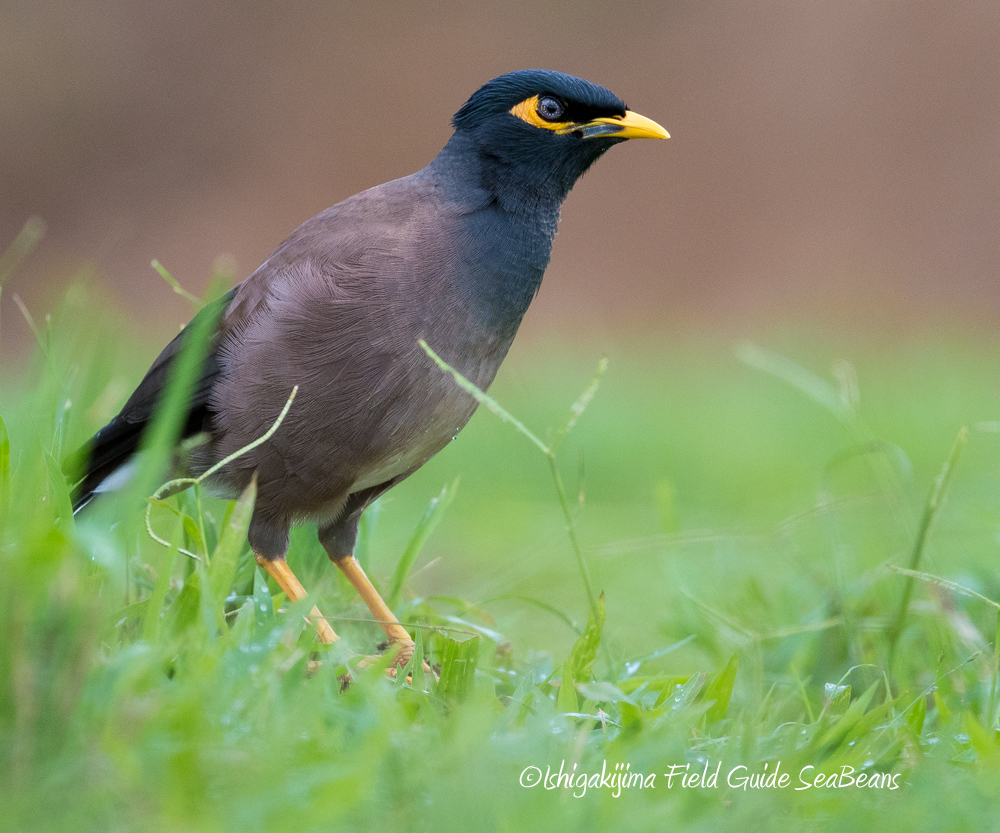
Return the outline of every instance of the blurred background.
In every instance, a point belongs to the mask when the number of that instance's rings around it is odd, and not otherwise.
[[[49,226],[45,241],[5,289],[17,293],[37,316],[51,307],[82,268],[94,272],[141,331],[171,334],[191,311],[148,266],[157,257],[185,286],[200,293],[219,255],[239,280],[249,274],[295,226],[330,203],[426,165],[448,138],[450,116],[478,86],[501,72],[527,67],[556,68],[604,84],[672,132],[670,143],[638,142],[616,149],[589,173],[568,200],[546,282],[525,323],[525,333],[617,341],[622,332],[720,331],[737,336],[788,325],[883,334],[931,325],[991,328],[1000,316],[1000,4],[986,0],[941,4],[851,0],[826,3],[677,0],[673,2],[420,3],[98,2],[0,2],[0,247],[7,245],[30,215],[40,215]],[[27,349],[31,334],[14,304],[3,304],[1,330],[8,357]]]
[[[584,737],[540,707],[531,732],[499,730],[492,696],[442,730],[395,693],[373,713],[374,687],[329,698],[322,675],[293,688],[277,630],[264,615],[216,641],[196,569],[147,536],[139,498],[99,501],[73,523],[59,462],[116,413],[161,348],[193,311],[149,265],[155,257],[191,292],[203,294],[214,271],[242,280],[301,222],[344,197],[425,166],[450,137],[450,117],[483,82],[518,67],[556,68],[604,84],[672,133],[670,142],[631,142],[610,151],[569,195],[546,280],[490,393],[541,437],[562,423],[604,354],[610,364],[597,395],[559,451],[558,464],[594,589],[606,591],[606,665],[666,676],[715,673],[740,656],[724,748],[700,729],[701,705],[617,736],[594,730],[586,744],[599,762],[631,749],[633,766],[698,749],[779,759],[776,743],[828,743],[824,720],[846,709],[870,737],[834,760],[908,768],[925,752],[954,763],[927,769],[905,793],[910,810],[848,795],[801,805],[799,792],[720,799],[717,830],[774,816],[840,819],[844,830],[927,826],[989,829],[983,796],[995,794],[1000,680],[994,649],[1000,582],[1000,18],[998,1],[718,0],[367,3],[236,0],[0,0],[0,253],[32,216],[45,219],[45,239],[3,285],[0,321],[0,648],[0,784],[0,817],[22,830],[138,828],[209,829],[323,828],[354,800],[361,829],[395,812],[384,826],[405,830],[415,805],[441,831],[482,813],[484,829],[593,828],[622,814],[618,829],[670,829],[696,823],[696,812],[661,813],[670,802],[526,803],[510,767],[579,755]],[[367,511],[357,553],[379,586],[410,563],[396,611],[403,622],[482,632],[523,679],[540,683],[558,672],[590,610],[546,459],[523,437],[482,408],[454,444]],[[369,653],[382,635],[305,524],[294,530],[289,562],[354,652]],[[188,492],[175,499],[191,524],[158,507],[152,528],[208,554],[228,508]],[[854,708],[882,683],[901,692],[906,724]],[[243,549],[227,604],[266,598]],[[982,595],[961,597],[935,582],[910,590],[892,566],[915,566]],[[947,501],[925,511],[932,484],[948,482]],[[702,791],[674,791],[673,807],[692,808]]]

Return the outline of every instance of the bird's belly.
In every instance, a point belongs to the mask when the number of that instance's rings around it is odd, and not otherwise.
[[[406,381],[384,386],[395,393],[375,407],[362,439],[353,449],[352,459],[363,464],[353,469],[354,479],[349,491],[354,493],[385,484],[413,472],[450,443],[471,418],[478,404],[472,396],[458,386],[452,377],[426,360],[405,366],[398,377]],[[496,344],[482,340],[470,347],[464,344],[448,345],[448,351],[463,356],[480,354],[472,362],[466,361],[462,371],[472,383],[485,390],[492,381],[510,342]]]
[[[463,402],[464,407],[457,414],[452,408],[447,415],[439,414],[428,422],[418,436],[409,435],[400,436],[397,442],[390,442],[358,476],[350,488],[350,492],[357,492],[383,484],[417,469],[445,447],[455,437],[471,416],[475,407]]]
[[[442,446],[427,449],[423,448],[415,448],[394,455],[365,473],[355,481],[350,490],[352,494],[387,482],[420,466],[441,449]]]

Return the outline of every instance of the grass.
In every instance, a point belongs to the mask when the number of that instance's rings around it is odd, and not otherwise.
[[[255,567],[244,540],[252,494],[225,504],[194,488],[152,507],[151,524],[171,546],[158,545],[144,529],[145,494],[101,501],[74,520],[58,462],[115,412],[161,344],[108,338],[123,326],[97,290],[74,287],[60,310],[37,326],[39,351],[28,368],[1,367],[0,505],[4,506],[0,562],[0,817],[8,830],[640,830],[993,829],[998,788],[1000,454],[996,381],[1000,344],[973,337],[925,336],[892,348],[860,347],[855,340],[774,336],[778,352],[699,337],[621,345],[586,411],[567,418],[600,357],[585,346],[518,345],[490,395],[534,432],[535,443],[483,408],[457,442],[367,513],[358,553],[441,674],[436,681],[414,666],[412,685],[363,670],[344,692],[337,677],[382,638],[306,526],[295,530],[289,560],[344,639],[325,650],[301,619],[312,601],[290,607]],[[603,769],[607,780],[640,773],[646,786],[600,787],[577,779]],[[572,787],[521,786],[548,772],[572,774]],[[682,785],[682,776],[719,770],[714,786]],[[830,774],[839,786],[802,788]],[[848,786],[862,774],[882,787]]]

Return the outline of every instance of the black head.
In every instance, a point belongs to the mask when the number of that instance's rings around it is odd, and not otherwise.
[[[452,119],[457,138],[471,143],[482,162],[483,183],[504,202],[521,205],[561,202],[578,178],[612,145],[633,138],[668,138],[666,131],[654,122],[628,110],[624,102],[606,88],[567,74],[548,70],[520,70],[493,79],[478,90]]]

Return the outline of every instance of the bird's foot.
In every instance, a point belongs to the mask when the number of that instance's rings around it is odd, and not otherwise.
[[[411,639],[407,642],[397,643],[399,649],[394,660],[390,666],[384,670],[385,675],[393,679],[397,679],[399,670],[407,667],[413,657],[415,646]],[[390,640],[377,645],[379,654],[364,656],[353,666],[355,670],[365,669],[377,664],[381,664],[385,662],[387,651],[393,648],[394,644]],[[307,672],[309,676],[316,674],[322,666],[322,659],[313,659],[308,662]],[[424,674],[431,677],[436,681],[440,678],[435,671],[424,658],[421,663]],[[341,684],[341,691],[345,690],[353,680],[350,670],[338,677]],[[412,684],[412,673],[408,673],[406,677],[407,684]]]
[[[415,643],[408,636],[404,639],[391,639],[377,646],[379,653],[375,655],[363,657],[358,664],[358,668],[365,668],[380,662],[383,662],[387,651],[397,650],[391,665],[385,670],[387,675],[395,679],[397,669],[406,667],[415,652]]]
[[[397,679],[399,670],[407,667],[413,657],[415,647],[411,641],[409,645],[402,644],[392,664],[383,672],[392,679]],[[378,645],[379,654],[362,657],[355,667],[357,669],[363,669],[385,662],[385,652],[393,647],[393,642],[385,642]],[[432,677],[437,680],[438,676],[426,660],[422,659],[421,664],[424,674]],[[349,671],[340,677],[342,692],[353,681]],[[406,684],[413,684],[412,672],[406,675]]]

